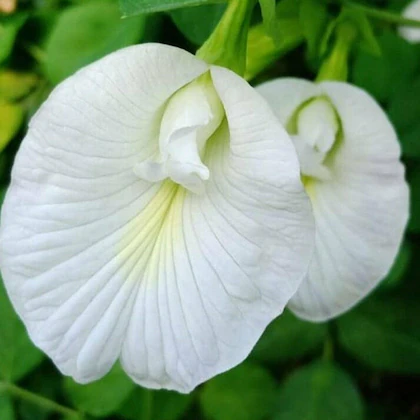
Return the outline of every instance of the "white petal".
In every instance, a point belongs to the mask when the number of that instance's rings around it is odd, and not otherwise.
[[[400,26],[399,31],[400,35],[408,41],[414,43],[420,43],[420,28],[411,27],[407,26]],[[420,20],[420,0],[415,0],[410,3],[407,6],[403,11],[402,14],[405,18],[417,20]]]
[[[272,110],[284,126],[287,126],[296,110],[311,99],[321,95],[321,91],[318,85],[304,79],[292,78],[281,78],[270,81],[258,86],[256,89],[268,102],[272,106]]]
[[[388,272],[397,253],[408,216],[408,188],[404,178],[404,169],[399,160],[400,151],[395,132],[384,112],[369,95],[360,89],[345,83],[325,82],[316,87],[331,100],[341,120],[343,139],[334,151],[329,166],[331,178],[325,182],[310,181],[307,188],[313,207],[317,232],[315,253],[306,279],[290,303],[291,309],[302,318],[319,321],[334,317],[348,309],[365,296]],[[283,102],[285,82],[279,83],[275,81],[266,85],[264,89],[271,92],[272,98],[279,98],[270,105],[276,110],[283,107],[289,109],[289,102]],[[286,96],[292,88],[286,87]]]
[[[301,282],[313,247],[313,223],[309,203],[299,179],[298,163],[290,140],[265,103],[247,83],[228,70],[212,67],[212,78],[227,113],[227,120],[208,142],[205,161],[211,172],[205,195],[199,195],[180,192],[174,199],[168,224],[159,243],[159,254],[154,267],[157,278],[148,280],[147,291],[140,288],[123,349],[122,364],[139,383],[152,387],[161,386],[187,391],[207,379],[236,365],[246,357],[269,322],[280,313]],[[145,332],[147,340],[138,340]]]
[[[131,314],[138,282],[133,281],[136,253],[124,254],[124,261],[115,258],[127,236],[127,226],[156,194],[160,186],[140,180],[132,171],[135,164],[155,154],[158,146],[159,124],[166,101],[179,89],[209,69],[205,64],[190,54],[177,48],[154,44],[125,48],[85,68],[58,86],[32,120],[29,131],[16,158],[11,183],[2,211],[1,242],[1,266],[4,280],[16,309],[23,319],[34,342],[51,357],[63,373],[71,375],[80,382],[87,382],[104,375],[119,356],[127,322]]]
[[[323,153],[327,153],[332,147],[335,141],[339,127],[336,114],[328,100],[324,98],[321,98],[311,101],[301,109],[297,118],[297,131],[298,135],[305,139],[309,145],[316,148]]]
[[[17,156],[10,186],[3,208],[0,236],[0,261],[5,282],[15,307],[23,319],[34,342],[50,356],[63,373],[73,376],[78,382],[87,382],[103,376],[119,357],[130,376],[141,385],[188,391],[204,380],[232,367],[246,357],[268,323],[280,313],[303,279],[313,247],[314,230],[309,201],[300,182],[298,162],[290,140],[264,101],[247,83],[231,72],[217,68],[212,69],[213,79],[226,111],[228,119],[208,142],[204,162],[211,172],[204,195],[195,195],[169,181],[153,184],[141,180],[134,174],[134,165],[156,155],[163,107],[175,91],[207,70],[206,65],[191,55],[171,47],[144,45],[120,51],[84,69],[58,87],[36,116]]]

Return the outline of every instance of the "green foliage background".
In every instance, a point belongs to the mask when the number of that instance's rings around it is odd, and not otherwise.
[[[363,35],[351,60],[350,81],[370,92],[383,106],[398,131],[411,190],[411,217],[403,246],[391,272],[372,294],[348,313],[329,323],[313,324],[299,320],[288,311],[270,325],[248,359],[238,367],[207,382],[188,396],[171,392],[146,390],[133,384],[117,365],[106,377],[95,383],[82,386],[61,375],[47,358],[32,345],[0,282],[0,420],[41,420],[67,418],[98,418],[140,420],[231,420],[303,420],[420,419],[420,284],[418,265],[420,247],[420,45],[411,45],[398,36],[393,26],[376,20],[373,25],[362,16],[356,19]],[[115,0],[20,0],[17,12],[9,16],[0,14],[0,174],[1,201],[9,182],[12,163],[30,117],[55,85],[81,67],[119,48],[140,42],[161,42],[179,46],[193,52],[207,37],[223,12],[225,4],[209,4],[203,0],[120,0],[120,7]],[[334,4],[328,6],[321,0],[302,0],[296,17],[291,11],[299,1],[281,0],[291,17],[285,15],[300,36],[295,41],[297,48],[278,59],[252,82],[289,75],[314,78],[329,42],[325,36],[339,11]],[[408,2],[404,0],[364,1],[364,3],[385,10],[399,10]],[[171,9],[188,3],[203,4],[199,7]],[[147,16],[137,13],[145,10],[161,12]],[[120,19],[122,13],[131,17]],[[255,23],[261,19],[256,13]]]

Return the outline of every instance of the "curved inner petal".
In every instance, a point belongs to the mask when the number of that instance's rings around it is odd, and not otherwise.
[[[325,164],[325,159],[336,141],[340,127],[337,115],[330,101],[327,98],[319,97],[312,100],[299,111],[296,117],[295,135],[292,136],[301,166],[301,171],[303,175],[324,180],[331,178],[329,170]]]
[[[160,125],[159,144],[159,152],[154,158],[137,164],[134,169],[135,173],[141,178],[151,182],[159,182],[167,178],[171,179],[176,183],[195,193],[201,193],[204,188],[204,182],[208,180],[210,176],[209,170],[201,160],[207,141],[219,126],[225,115],[223,106],[214,88],[209,74],[206,74],[178,91],[168,102]]]

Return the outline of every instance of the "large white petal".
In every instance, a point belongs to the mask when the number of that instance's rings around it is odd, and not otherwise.
[[[405,26],[399,27],[399,32],[402,37],[408,41],[414,43],[420,43],[420,28]],[[417,20],[420,20],[420,0],[414,0],[408,4],[406,8],[403,10],[402,14],[405,18]]]
[[[244,81],[230,71],[212,68],[213,81],[227,112],[227,120],[209,141],[204,162],[211,172],[204,195],[193,194],[169,180],[154,184],[139,180],[133,169],[137,163],[152,158],[157,152],[160,119],[167,99],[178,89],[208,69],[206,65],[191,55],[171,47],[148,45],[134,47],[109,56],[83,70],[57,88],[36,116],[18,154],[12,176],[12,184],[4,203],[0,235],[1,267],[8,291],[34,342],[51,357],[63,373],[71,375],[79,382],[86,382],[102,377],[119,357],[125,369],[135,381],[145,386],[189,391],[202,381],[237,364],[248,354],[268,323],[280,313],[303,279],[313,247],[314,229],[309,202],[300,183],[298,164],[291,142],[263,99]]]
[[[342,139],[336,146],[329,164],[332,174],[330,180],[321,182],[312,180],[306,186],[312,203],[317,231],[315,252],[307,277],[290,303],[291,309],[302,318],[319,321],[334,317],[348,309],[365,296],[388,272],[397,253],[408,216],[408,188],[404,178],[404,169],[399,160],[400,150],[395,131],[381,108],[369,95],[357,87],[337,82],[325,82],[316,86],[320,93],[329,98],[335,107],[341,120]],[[278,109],[286,108],[289,115],[293,115],[293,111],[289,111],[290,104],[284,99],[294,87],[294,82],[287,86],[287,81],[279,80],[263,85],[262,93],[271,91],[270,102],[277,114],[285,114]],[[312,95],[311,90],[307,89],[308,95]]]
[[[189,194],[182,190],[177,193],[172,204],[167,224],[162,231],[153,270],[148,281],[147,290],[141,286],[123,349],[122,362],[125,369],[140,383],[153,387],[158,386],[173,387],[185,391],[191,390],[195,385],[241,362],[248,354],[269,322],[280,313],[299,285],[305,273],[313,247],[314,229],[309,200],[305,195],[299,177],[298,162],[289,138],[261,97],[244,81],[228,70],[212,67],[212,78],[227,113],[227,120],[208,142],[204,162],[211,172],[204,195]],[[147,340],[138,340],[146,333]]]
[[[58,86],[32,120],[29,131],[16,158],[12,174],[12,181],[3,206],[0,238],[2,274],[14,306],[23,319],[34,342],[50,356],[61,370],[83,383],[104,375],[119,356],[126,328],[135,300],[135,291],[138,284],[134,275],[139,252],[121,253],[128,239],[127,226],[155,196],[161,185],[141,181],[132,171],[135,164],[155,155],[158,147],[159,125],[166,102],[177,90],[207,70],[207,65],[181,49],[155,44],[125,48],[85,68]],[[144,229],[156,229],[153,218]]]

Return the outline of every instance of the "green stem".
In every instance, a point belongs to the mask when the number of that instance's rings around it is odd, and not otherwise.
[[[218,65],[226,67],[234,71],[242,76],[245,72],[246,58],[247,36],[252,13],[257,0],[229,0],[227,8],[218,25],[208,39],[197,52],[197,56],[210,64]]]
[[[144,404],[141,419],[144,420],[152,420],[153,418],[153,395],[154,397],[153,391],[145,389],[145,393]]]
[[[27,390],[21,388],[13,384],[5,382],[0,382],[0,390],[4,390],[13,396],[34,404],[47,410],[56,412],[68,417],[76,419],[80,419],[81,415],[76,411],[69,408],[61,405],[47,398],[31,392]]]
[[[420,28],[420,21],[418,20],[406,18],[399,14],[370,7],[355,3],[351,1],[341,0],[341,3],[349,7],[350,8],[358,10],[364,13],[368,16],[372,18],[376,19],[393,24],[399,25],[416,27]]]
[[[334,349],[333,342],[330,336],[327,336],[326,341],[325,339],[323,351],[322,358],[324,361],[332,361],[334,358]]]

